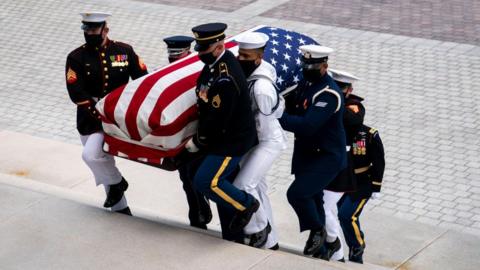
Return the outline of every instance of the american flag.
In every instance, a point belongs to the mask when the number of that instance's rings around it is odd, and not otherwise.
[[[268,62],[274,66],[277,72],[277,87],[282,91],[296,85],[303,77],[301,70],[301,52],[299,48],[300,46],[305,45],[318,44],[316,41],[309,37],[299,33],[279,28],[271,27],[262,27],[254,31],[267,34],[270,38],[265,49],[264,60]]]
[[[182,150],[186,140],[196,132],[197,119],[195,86],[198,77],[204,65],[198,58],[198,54],[194,53],[186,57],[142,77],[132,81],[110,93],[97,103],[96,107],[102,117],[102,123],[105,134],[104,150],[113,155],[156,166],[160,166],[164,157],[175,156]],[[246,31],[256,31],[266,33],[270,38],[263,58],[276,68],[278,77],[277,86],[282,91],[294,85],[301,79],[300,56],[299,46],[306,44],[317,44],[314,40],[304,35],[283,29],[264,26],[258,26]],[[238,45],[234,42],[235,36],[226,39],[225,47],[238,56]]]

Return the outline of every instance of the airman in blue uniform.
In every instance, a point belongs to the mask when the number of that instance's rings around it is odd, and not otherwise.
[[[190,154],[184,165],[183,163],[178,169],[179,175],[183,185],[183,189],[185,192],[189,209],[188,216],[190,221],[190,225],[202,229],[207,229],[207,225],[212,219],[212,214],[208,200],[199,192],[194,189],[193,183],[194,177],[203,159],[202,155],[198,156],[194,156],[194,154]],[[168,57],[169,63],[171,63],[181,59],[191,54],[190,48],[194,38],[187,36],[176,35],[178,36],[171,36],[164,39],[164,41],[167,45]]]
[[[279,120],[284,129],[295,134],[294,150],[292,160],[292,173],[296,178],[287,191],[287,198],[298,216],[300,225],[300,231],[310,230],[310,234],[304,249],[304,255],[313,255],[319,252],[326,238],[325,223],[325,215],[323,205],[323,190],[346,166],[346,137],[343,125],[344,102],[342,93],[336,84],[327,72],[328,64],[327,65],[328,56],[334,49],[317,45],[300,46],[303,53],[302,59],[304,80],[300,82],[297,88],[287,98],[287,106],[286,111]]]

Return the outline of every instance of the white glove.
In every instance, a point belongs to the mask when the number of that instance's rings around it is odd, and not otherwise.
[[[379,199],[381,196],[380,192],[373,192],[371,196],[371,199],[374,200]]]
[[[192,138],[186,143],[185,147],[188,152],[194,153],[199,151],[199,149],[195,144],[193,141],[193,138]]]

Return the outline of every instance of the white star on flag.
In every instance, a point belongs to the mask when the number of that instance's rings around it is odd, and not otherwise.
[[[266,49],[264,53],[264,59],[274,66],[277,74],[277,80],[276,84],[279,89],[284,89],[293,86],[303,79],[301,71],[302,57],[301,58],[302,51],[298,49],[301,45],[308,44],[318,44],[316,41],[309,37],[299,33],[280,28],[265,26],[255,31],[260,32],[268,35],[270,38],[266,45]]]
[[[282,77],[280,75],[277,79],[277,83],[282,84],[284,81]]]

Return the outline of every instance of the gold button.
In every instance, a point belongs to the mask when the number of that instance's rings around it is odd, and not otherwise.
[[[102,52],[101,55],[103,58],[105,55],[105,53]]]
[[[120,69],[120,72],[123,72],[123,69]]]
[[[87,75],[90,75],[90,72],[87,72]]]
[[[108,83],[103,84],[106,86],[108,86]]]
[[[110,77],[107,75],[105,75],[105,79],[108,79]]]
[[[105,60],[103,60],[103,64],[106,64],[108,62]]]
[[[104,71],[108,71],[108,68],[106,67],[105,66]]]

